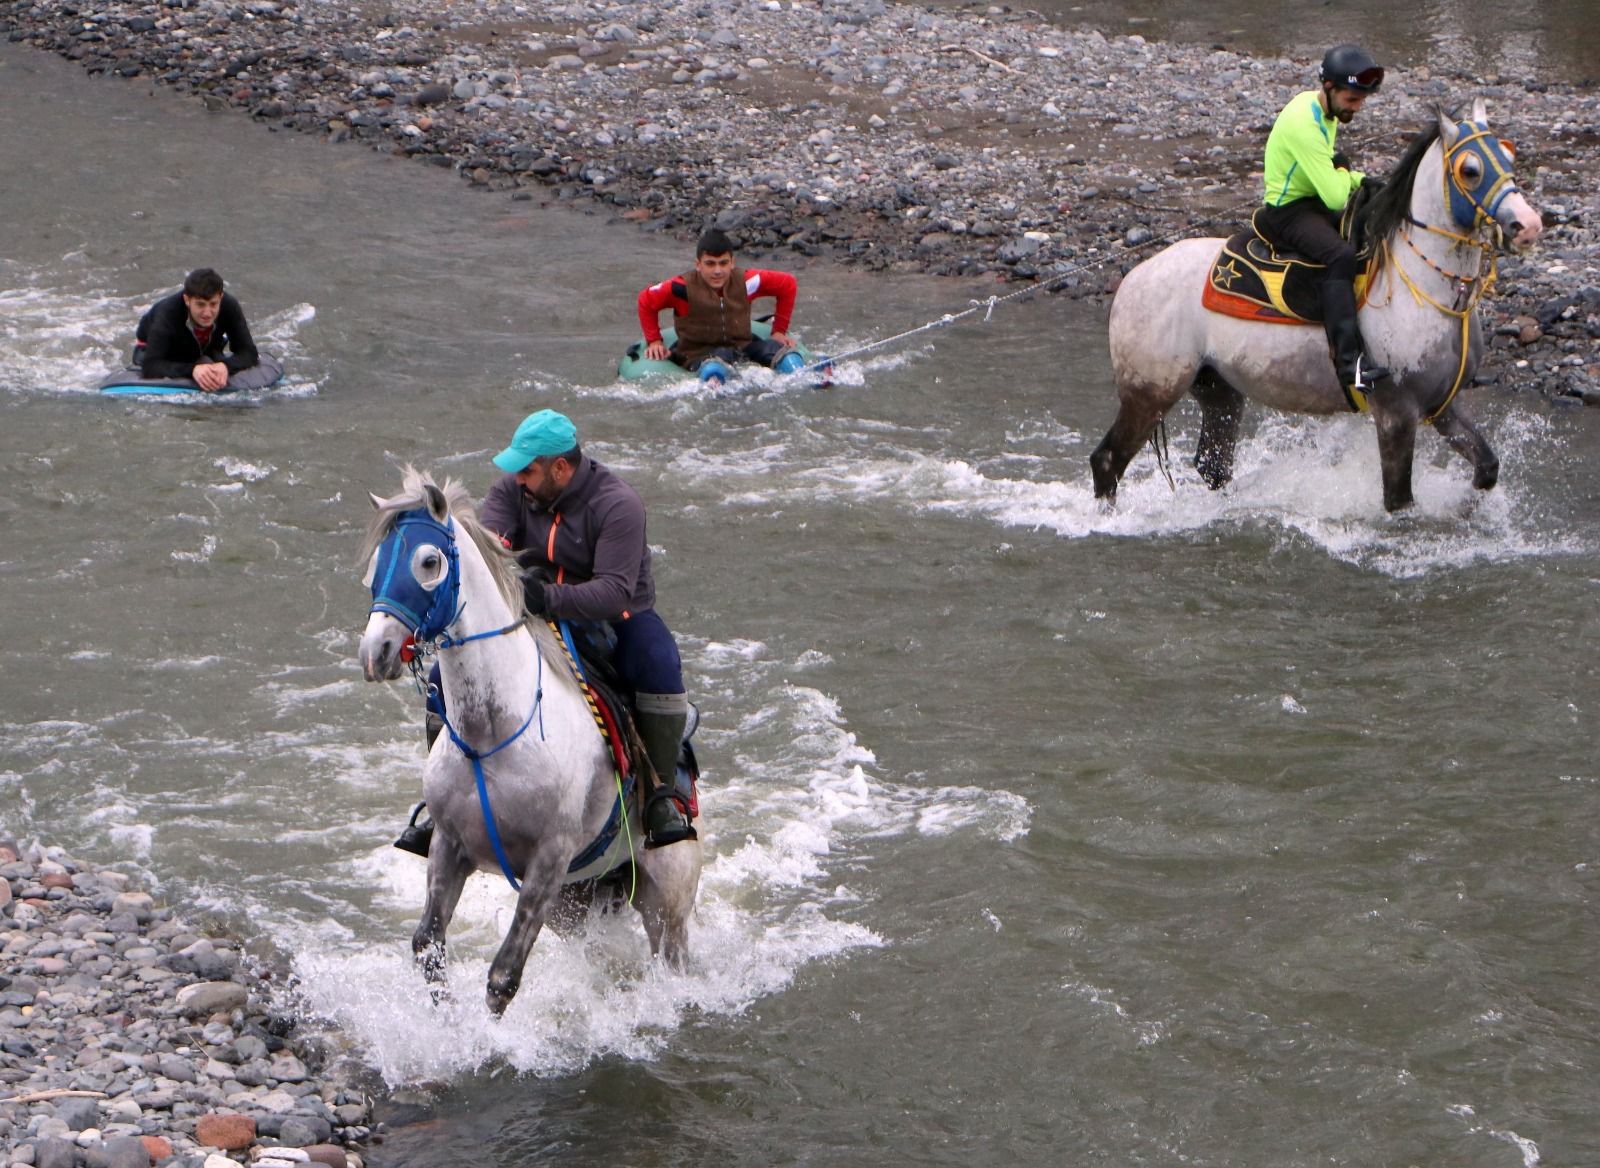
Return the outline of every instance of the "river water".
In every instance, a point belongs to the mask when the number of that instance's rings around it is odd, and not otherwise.
[[[589,1164],[1562,1165],[1600,1162],[1597,874],[1596,604],[1600,597],[1600,414],[1497,391],[1472,392],[1505,465],[1501,489],[1481,499],[1432,433],[1421,438],[1415,515],[1384,517],[1370,422],[1252,417],[1235,486],[1210,494],[1190,469],[1196,412],[1174,413],[1175,494],[1142,455],[1113,515],[1092,502],[1085,459],[1113,414],[1102,305],[1023,303],[844,369],[826,392],[760,383],[734,395],[616,383],[608,367],[632,335],[636,289],[685,265],[685,247],[591,215],[468,192],[451,174],[285,134],[0,46],[0,155],[33,164],[0,176],[9,229],[0,270],[0,624],[5,629],[0,826],[142,874],[169,903],[288,955],[307,1011],[334,1023],[392,1093],[377,1168]],[[419,788],[420,710],[411,690],[363,683],[353,655],[368,603],[353,559],[370,491],[392,492],[407,461],[487,487],[490,456],[524,414],[547,405],[571,412],[589,448],[647,497],[663,613],[680,637],[702,728],[708,863],[686,976],[651,967],[632,920],[598,919],[578,938],[542,937],[506,1019],[487,1018],[479,990],[511,903],[503,882],[475,877],[452,935],[457,1004],[434,1010],[408,962],[424,869],[388,844]],[[101,399],[84,389],[121,354],[138,311],[201,262],[219,267],[291,374],[287,388],[240,403]],[[873,277],[807,267],[796,324],[816,348],[835,351],[961,307],[978,289],[945,280]]]
[[[1317,61],[1330,46],[1351,41],[1367,47],[1389,69],[1403,71],[1442,65],[1492,77],[1504,71],[1520,76],[1530,72],[1547,80],[1578,81],[1600,79],[1600,41],[1591,34],[1596,13],[1593,0],[1420,0],[1398,5],[1389,0],[1280,0],[1269,4],[1252,0],[1034,0],[1025,6],[1067,26],[1090,25],[1111,33],[1144,35],[1147,39],[1210,44],[1236,51],[1299,55]],[[984,5],[950,0],[951,6],[971,8]]]

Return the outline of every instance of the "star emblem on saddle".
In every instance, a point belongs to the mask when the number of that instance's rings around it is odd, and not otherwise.
[[[1218,265],[1214,271],[1214,281],[1226,290],[1231,290],[1232,283],[1241,277],[1242,273],[1235,267],[1234,262],[1231,258],[1224,264]]]

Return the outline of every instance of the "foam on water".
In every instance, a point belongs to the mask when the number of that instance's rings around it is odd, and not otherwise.
[[[579,385],[536,375],[517,385],[519,391],[638,403],[642,405],[678,402],[687,406],[736,399],[762,400],[817,391],[820,387],[812,373],[782,375],[758,365],[743,364],[732,381],[721,386],[702,384],[696,375],[686,372],[679,376],[657,376],[629,382],[620,378],[600,384]],[[931,345],[869,355],[834,365],[827,388],[860,388],[869,386],[871,377],[925,360],[933,353]],[[818,354],[851,349],[859,342],[831,336]]]
[[[1397,517],[1382,510],[1378,453],[1367,418],[1303,419],[1277,415],[1264,419],[1257,432],[1239,444],[1235,481],[1222,491],[1209,491],[1193,469],[1192,434],[1175,434],[1170,459],[1176,487],[1170,487],[1148,451],[1136,459],[1120,488],[1116,508],[1107,510],[1093,496],[1082,442],[1070,429],[1051,435],[1037,428],[1020,438],[1039,448],[1043,436],[1058,440],[1053,457],[1002,458],[981,465],[911,446],[917,435],[887,432],[873,456],[849,460],[827,459],[818,447],[827,437],[795,432],[762,434],[758,447],[714,452],[695,450],[674,459],[674,471],[722,492],[723,505],[778,510],[821,503],[896,503],[908,510],[978,518],[1003,526],[1049,531],[1070,539],[1098,536],[1165,537],[1221,526],[1268,527],[1287,540],[1309,543],[1338,560],[1400,579],[1487,562],[1570,554],[1579,548],[1533,509],[1522,469],[1539,463],[1558,440],[1547,417],[1513,412],[1485,430],[1502,457],[1502,482],[1491,492],[1473,490],[1468,469],[1430,430],[1421,434],[1414,476],[1416,507]],[[1065,463],[1074,474],[1067,480],[1038,477]]]

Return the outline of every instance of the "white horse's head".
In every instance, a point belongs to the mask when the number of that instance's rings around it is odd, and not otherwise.
[[[1440,110],[1438,114],[1439,140],[1443,154],[1443,189],[1450,217],[1462,232],[1472,234],[1493,221],[1511,246],[1519,250],[1532,246],[1542,229],[1542,220],[1517,187],[1512,171],[1516,153],[1511,143],[1494,137],[1489,131],[1485,103],[1482,97],[1475,99],[1470,120],[1457,122]]]
[[[521,612],[522,598],[508,556],[475,520],[466,490],[449,479],[441,489],[428,474],[407,466],[402,492],[389,499],[368,495],[376,511],[361,552],[369,562],[365,582],[371,588],[373,600],[358,654],[367,680],[393,680],[399,676],[415,641],[434,642],[459,621],[474,590],[500,594],[495,601],[487,595],[473,606],[477,613],[492,608],[496,617]]]

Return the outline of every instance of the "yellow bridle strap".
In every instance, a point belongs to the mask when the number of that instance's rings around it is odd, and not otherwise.
[[[1457,372],[1449,391],[1441,404],[1422,419],[1425,424],[1432,424],[1449,406],[1459,391],[1464,378],[1469,349],[1471,320],[1478,301],[1497,276],[1492,255],[1490,272],[1479,281],[1474,281],[1476,287],[1466,306],[1459,310],[1441,304],[1416,285],[1404,268],[1389,254],[1388,258],[1394,270],[1419,304],[1426,303],[1447,315],[1459,318],[1461,322],[1460,358]],[[1407,237],[1408,244],[1415,251],[1415,247]],[[1390,245],[1385,241],[1386,254]]]

